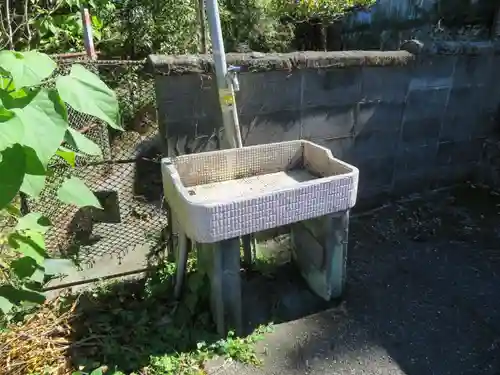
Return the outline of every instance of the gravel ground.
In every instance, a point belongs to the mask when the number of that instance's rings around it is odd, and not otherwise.
[[[273,277],[253,279],[247,282],[244,289],[247,317],[254,324],[272,320],[282,323],[258,346],[265,364],[260,369],[213,361],[207,365],[210,374],[254,374],[265,375],[322,374],[466,375],[500,375],[500,214],[500,195],[484,188],[466,186],[388,204],[382,209],[353,219],[351,223],[348,275],[348,289],[343,300],[327,306],[312,295],[291,266],[281,267]]]

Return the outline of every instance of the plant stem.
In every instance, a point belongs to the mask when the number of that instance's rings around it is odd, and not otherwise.
[[[7,28],[8,32],[7,35],[9,48],[10,50],[14,50],[13,37],[12,27],[10,11],[10,7],[9,0],[5,0],[6,16]]]

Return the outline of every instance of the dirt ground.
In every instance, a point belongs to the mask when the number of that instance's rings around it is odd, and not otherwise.
[[[260,374],[264,375],[327,374],[462,375],[500,375],[500,195],[488,189],[469,185],[413,197],[387,204],[377,211],[356,216],[351,220],[347,291],[343,299],[327,305],[312,295],[291,265],[286,265],[267,278],[258,277],[247,282],[244,291],[246,318],[254,324],[272,320],[278,323],[275,332],[267,336],[259,350],[264,358],[264,365],[258,369],[232,364],[210,363],[211,374]]]

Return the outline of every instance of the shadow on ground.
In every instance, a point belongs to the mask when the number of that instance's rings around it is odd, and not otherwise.
[[[87,292],[80,296],[75,309],[75,317],[72,322],[73,338],[71,358],[74,367],[83,367],[87,369],[93,369],[103,365],[112,370],[120,371],[126,374],[147,374],[144,369],[157,360],[165,362],[160,366],[168,373],[169,368],[176,369],[180,367],[174,362],[179,359],[163,359],[159,357],[196,351],[198,342],[215,342],[217,338],[214,332],[206,300],[198,296],[206,295],[203,280],[198,278],[196,274],[190,273],[187,280],[189,288],[200,288],[197,293],[189,294],[179,303],[172,298],[172,270],[165,268],[139,279],[115,283]],[[197,363],[186,363],[186,366],[195,366]]]
[[[340,305],[296,321],[277,326],[275,332],[267,336],[260,349],[264,358],[264,366],[256,369],[236,364],[216,368],[218,374],[261,375],[327,374],[462,375],[500,375],[500,242],[500,197],[494,192],[469,186],[428,194],[420,198],[389,204],[384,208],[371,214],[354,218],[351,223],[348,274],[348,290]]]
[[[255,271],[244,274],[243,293],[245,317],[248,329],[267,322],[289,322],[277,326],[275,332],[267,336],[261,347],[265,365],[256,368],[234,364],[223,368],[207,366],[209,373],[246,375],[343,374],[443,375],[448,374],[500,375],[500,218],[498,214],[500,196],[483,188],[463,187],[391,204],[369,215],[354,217],[351,224],[348,287],[344,300],[325,303],[311,293],[292,264],[285,264],[269,272]],[[106,290],[89,294],[82,298],[77,309],[79,316],[74,322],[75,346],[73,361],[78,364],[115,366],[126,373],[140,369],[150,363],[152,356],[193,351],[199,341],[214,342],[215,338],[206,298],[190,297],[178,304],[171,299],[171,283],[156,273],[156,282],[142,280],[117,284]],[[188,283],[188,289],[199,291],[188,296],[206,296],[206,281],[193,277]]]
[[[173,265],[168,263],[165,267],[142,278],[105,285],[81,295],[77,302],[72,323],[73,340],[71,360],[75,368],[93,369],[103,365],[126,374],[178,374],[178,369],[183,368],[185,374],[196,374],[197,362],[207,359],[196,354],[200,342],[215,346],[210,352],[227,354],[227,343],[220,342],[210,315],[208,281],[193,271],[186,276],[186,292],[180,302],[173,299]],[[250,333],[259,326],[272,322],[280,323],[300,318],[332,306],[319,299],[308,288],[293,265],[288,263],[276,268],[273,264],[265,263],[266,272],[259,266],[253,271],[242,272],[246,332]],[[253,355],[243,345],[236,342],[231,344],[235,350],[242,351],[231,356],[241,357]],[[148,372],[143,369],[155,362],[163,361],[158,372]],[[253,358],[247,357],[248,362],[253,362]],[[187,368],[193,366],[192,372]],[[181,365],[178,361],[186,361]]]

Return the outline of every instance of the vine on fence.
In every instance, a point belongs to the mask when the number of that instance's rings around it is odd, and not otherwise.
[[[0,233],[0,316],[8,317],[20,308],[43,302],[42,287],[48,276],[63,273],[70,264],[68,260],[52,258],[45,249],[44,236],[50,225],[49,221],[37,213],[22,214],[18,197],[23,194],[36,199],[44,189],[46,177],[51,173],[50,162],[55,158],[60,158],[74,168],[78,153],[99,155],[101,150],[94,142],[68,125],[68,106],[77,111],[99,118],[114,128],[120,130],[118,104],[115,93],[106,86],[97,76],[80,65],[73,65],[68,75],[53,75],[57,64],[47,55],[32,51],[23,53],[12,51],[0,51],[0,215],[14,224],[10,228]],[[100,202],[78,177],[69,177],[58,187],[57,196],[62,202],[80,207],[90,206],[100,209]]]

